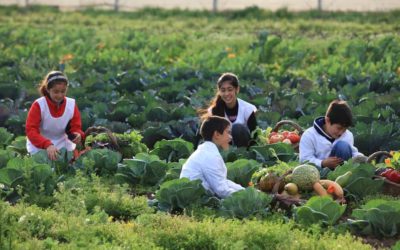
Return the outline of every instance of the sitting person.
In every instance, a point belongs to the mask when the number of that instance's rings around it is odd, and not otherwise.
[[[227,118],[232,123],[232,137],[233,145],[240,147],[248,147],[251,140],[251,132],[255,130],[257,126],[257,122],[255,114],[257,110],[255,106],[237,97],[240,89],[238,77],[232,73],[223,73],[217,81],[217,92],[208,109],[200,110],[200,114],[213,115]]]
[[[309,162],[314,164],[322,170],[323,168],[334,169],[348,159],[355,157],[363,156],[354,145],[354,140],[353,135],[347,128],[352,125],[352,113],[350,108],[345,101],[334,100],[330,103],[325,116],[315,119],[313,126],[307,129],[303,134],[300,141],[299,150],[299,154],[300,162]]]
[[[78,108],[74,99],[66,97],[69,82],[65,75],[61,72],[57,71],[52,71],[46,75],[39,87],[39,92],[43,96],[34,101],[28,113],[26,124],[27,146],[27,150],[30,154],[34,154],[41,150],[46,150],[49,160],[56,160],[60,149],[65,148],[69,151],[73,151],[77,145],[83,140],[84,134],[82,130],[81,117]]]
[[[229,149],[229,144],[231,140],[230,129],[230,122],[223,117],[211,116],[205,119],[201,125],[200,132],[205,141],[197,149],[187,160],[183,166],[181,171],[180,178],[184,178],[185,177],[191,180],[200,179],[204,188],[220,198],[224,198],[237,191],[244,189],[243,187],[227,179],[227,169],[218,148],[219,147],[225,150]]]

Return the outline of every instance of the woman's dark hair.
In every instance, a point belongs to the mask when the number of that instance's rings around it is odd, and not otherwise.
[[[236,89],[238,89],[239,85],[239,81],[237,76],[235,74],[231,73],[227,72],[229,73],[223,73],[219,78],[217,82],[217,89],[215,97],[211,100],[209,107],[206,109],[201,109],[199,112],[201,116],[207,116],[208,109],[212,108],[211,109],[211,111],[212,115],[216,115],[218,116],[225,117],[225,106],[224,102],[218,92],[224,82],[228,82]]]
[[[332,125],[333,124],[339,124],[346,128],[352,126],[353,124],[353,119],[352,112],[349,106],[346,101],[338,100],[333,100],[329,105],[327,110],[326,115],[329,119]]]
[[[200,133],[204,140],[207,141],[211,141],[215,131],[216,131],[222,135],[224,131],[229,125],[230,127],[230,123],[226,118],[218,116],[209,116],[204,119],[200,128]]]
[[[49,94],[48,90],[52,88],[55,84],[64,83],[68,86],[68,80],[67,78],[62,72],[58,71],[50,71],[40,83],[38,89],[39,93],[43,96],[49,96]]]

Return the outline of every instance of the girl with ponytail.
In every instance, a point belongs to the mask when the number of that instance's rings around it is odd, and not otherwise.
[[[248,147],[251,139],[250,133],[257,128],[257,122],[255,114],[257,110],[255,106],[237,97],[240,89],[238,77],[232,73],[223,73],[217,81],[217,92],[215,97],[211,102],[208,108],[203,112],[202,119],[210,115],[214,115],[227,118],[232,123],[232,142],[235,146],[242,147]]]
[[[39,85],[38,91],[42,97],[36,99],[29,110],[26,122],[27,145],[27,149],[30,154],[34,154],[41,150],[46,150],[49,159],[56,160],[60,149],[65,148],[69,151],[73,151],[77,144],[81,142],[84,136],[82,129],[81,118],[79,110],[74,99],[66,97],[69,83],[67,78],[61,71],[50,71],[45,77]]]

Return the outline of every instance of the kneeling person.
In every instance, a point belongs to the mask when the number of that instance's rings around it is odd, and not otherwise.
[[[224,198],[237,191],[244,189],[241,185],[235,183],[227,179],[227,169],[220,153],[219,154],[218,146],[225,150],[229,149],[229,144],[231,140],[230,129],[230,122],[223,117],[213,116],[208,116],[203,122],[200,129],[201,136],[203,137],[204,141],[188,159],[183,166],[181,171],[180,178],[184,178],[185,177],[191,180],[200,179],[204,188],[210,191],[215,195],[221,198]]]

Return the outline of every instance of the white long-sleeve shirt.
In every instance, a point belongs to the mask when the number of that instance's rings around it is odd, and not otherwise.
[[[248,120],[252,113],[256,113],[257,112],[257,108],[254,105],[239,98],[237,98],[238,104],[238,111],[236,119],[232,124],[242,124],[247,125]],[[209,108],[208,110],[208,114],[211,115],[212,115],[212,108]],[[226,117],[229,122],[230,120],[226,114],[225,115],[225,119]]]
[[[235,183],[227,179],[227,169],[222,157],[218,150],[217,146],[213,142],[209,141],[205,141],[204,143],[200,145],[197,149],[188,159],[183,166],[181,171],[180,178],[184,178],[185,177],[192,180],[200,179],[204,188],[210,191],[214,194],[221,198],[224,198],[237,191],[244,189],[241,185]]]
[[[317,118],[314,122],[313,127],[309,128],[302,134],[299,146],[299,159],[301,163],[307,161],[316,165],[317,166],[322,167],[321,164],[324,159],[328,158],[334,145],[339,141],[344,141],[348,143],[351,147],[352,151],[352,158],[358,155],[362,155],[354,145],[354,141],[353,134],[347,129],[339,138],[335,139],[332,138],[323,131],[322,126],[322,118]]]

